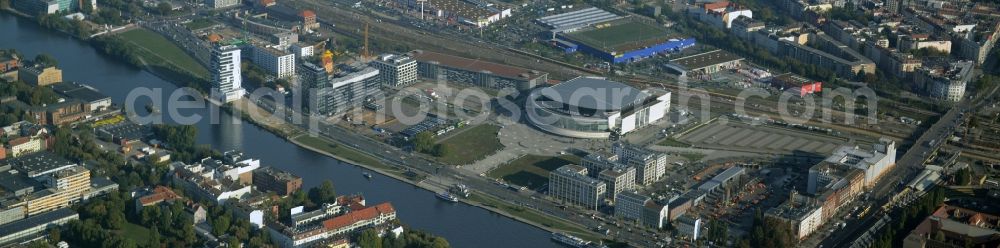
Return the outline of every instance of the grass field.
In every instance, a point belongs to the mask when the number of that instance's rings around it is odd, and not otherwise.
[[[303,135],[294,139],[295,141],[307,146],[315,148],[348,160],[367,165],[390,168],[377,159],[344,146],[331,144],[324,140],[307,135]]]
[[[489,176],[495,178],[501,178],[508,182],[536,190],[547,183],[549,172],[567,164],[579,164],[581,159],[580,157],[574,155],[550,156],[526,155],[499,167],[489,172]]]
[[[668,34],[668,32],[659,27],[649,24],[631,21],[608,27],[578,32],[566,34],[571,38],[590,45],[608,50],[614,50],[620,47],[640,43],[652,39],[665,38]]]
[[[141,226],[128,222],[127,221],[121,231],[114,231],[126,238],[133,240],[134,243],[139,244],[144,244],[148,243],[150,232],[148,228]]]
[[[662,146],[679,147],[691,147],[691,145],[677,140],[673,138],[667,138],[656,144]]]
[[[168,67],[177,67],[181,70],[196,76],[200,78],[207,79],[209,74],[208,70],[199,64],[195,59],[191,57],[176,45],[161,35],[145,29],[134,29],[120,34],[121,38],[138,47],[142,57],[146,62],[150,64]]]
[[[587,231],[577,224],[570,223],[553,217],[548,216],[538,211],[526,208],[520,206],[516,206],[496,198],[478,193],[472,193],[469,199],[489,207],[495,208],[514,216],[552,228],[561,230],[580,238],[592,241],[599,241],[600,239],[591,232]]]
[[[195,19],[190,22],[186,24],[184,24],[188,29],[192,30],[196,30],[206,28],[216,24],[218,23],[210,19],[200,18],[202,19]]]
[[[450,151],[443,157],[439,158],[439,161],[446,164],[457,165],[467,164],[486,157],[503,148],[497,136],[500,127],[493,125],[484,124],[465,128],[468,130],[458,130],[459,133],[438,142],[439,143],[448,145]]]

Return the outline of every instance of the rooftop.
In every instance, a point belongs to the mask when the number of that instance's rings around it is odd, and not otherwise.
[[[554,101],[582,108],[607,111],[616,111],[624,109],[631,106],[640,104],[652,96],[647,93],[627,85],[618,82],[606,80],[598,77],[578,77],[547,88],[540,89],[542,96]]]
[[[64,219],[69,218],[77,219],[79,214],[68,208],[61,208],[56,210],[40,214],[16,221],[0,226],[0,237],[5,237],[12,234],[35,227],[44,225]]]
[[[537,78],[546,74],[546,73],[524,68],[499,64],[478,59],[472,59],[444,54],[421,50],[416,50],[409,53],[413,58],[420,62],[433,63],[443,66],[475,72],[482,72],[489,73],[506,78],[522,80],[531,80]]]
[[[743,60],[744,58],[729,52],[722,50],[715,50],[707,52],[675,59],[671,60],[670,62],[678,65],[688,70],[695,70],[718,64],[727,62]]]
[[[346,214],[329,219],[322,222],[323,227],[327,230],[336,230],[353,224],[358,222],[375,218],[381,215],[395,214],[395,211],[393,207],[390,203],[386,202],[387,203],[382,203],[375,206],[353,211]]]
[[[547,16],[537,19],[537,21],[551,28],[557,32],[563,30],[582,27],[612,20],[620,19],[622,17],[601,9],[593,7],[583,9],[559,14]]]
[[[36,177],[55,172],[75,166],[77,164],[49,151],[43,151],[16,158],[10,158],[0,162],[0,164],[8,164],[20,171],[26,173],[30,177]]]
[[[76,82],[60,82],[62,83],[53,84],[52,89],[56,92],[67,97],[81,100],[87,102],[92,102],[111,98],[99,92],[95,89],[87,85]]]

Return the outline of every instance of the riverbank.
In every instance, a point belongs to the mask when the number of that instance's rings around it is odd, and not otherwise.
[[[500,210],[496,210],[490,209],[481,204],[473,202],[466,202],[470,204],[462,207],[457,206],[449,207],[448,214],[442,214],[443,217],[438,217],[434,211],[443,209],[435,204],[425,204],[424,199],[432,201],[437,204],[447,204],[442,202],[438,203],[432,196],[428,197],[421,196],[419,200],[413,200],[411,196],[391,196],[391,199],[403,199],[410,202],[421,202],[417,208],[421,208],[421,216],[435,216],[436,219],[446,218],[456,212],[469,214],[469,216],[476,216],[481,215],[488,216],[492,216],[496,219],[486,218],[482,218],[485,220],[491,220],[497,223],[498,219],[503,219],[501,223],[525,223],[542,229],[525,228],[522,224],[510,225],[506,224],[502,225],[507,230],[522,236],[530,235],[532,242],[536,246],[548,243],[545,237],[538,237],[542,230],[550,231],[555,229],[545,227],[545,224],[527,222],[528,218],[518,218],[518,214],[508,214]],[[370,164],[360,160],[352,160],[344,156],[340,156],[336,154],[325,155],[324,157],[331,157],[343,161],[351,163],[359,167],[368,168],[368,170],[391,177],[407,184],[416,186],[418,187],[403,187],[403,189],[395,188],[398,192],[409,192],[410,195],[417,195],[410,191],[406,191],[415,189],[419,187],[424,190],[435,192],[439,192],[445,188],[445,186],[437,185],[431,180],[424,180],[421,178],[414,180],[408,180],[405,175],[401,175],[406,172],[402,169],[384,169],[376,164]],[[119,100],[124,98],[125,93],[117,89],[124,88],[131,88],[131,85],[121,83],[132,82],[131,79],[118,78],[108,81],[107,76],[92,77],[86,82],[95,82],[95,86],[104,84],[102,90],[114,96]],[[173,85],[182,86],[186,86],[183,81],[178,80],[165,74],[165,73],[147,65],[136,67],[156,76]],[[282,150],[284,154],[270,159],[273,161],[282,161],[280,166],[307,165],[313,161],[302,159],[290,162],[281,159],[288,156],[299,156],[301,155],[295,153],[290,150]],[[292,141],[291,139],[295,133],[279,132],[274,129],[267,128],[268,124],[252,122],[250,122],[261,128],[257,130],[266,131],[261,133],[270,134],[288,141]],[[226,142],[224,141],[216,141],[211,139],[222,139],[218,137],[229,135],[224,132],[241,132],[237,129],[221,127],[214,131],[216,134],[203,135],[201,142]],[[171,88],[163,84],[159,86],[148,83],[160,80],[134,80],[134,82],[141,85],[146,85],[143,87],[156,87]],[[327,146],[335,146],[357,153],[367,153],[367,151],[361,151],[348,144],[335,144]],[[315,152],[315,150],[309,149],[308,144],[296,144],[296,146],[308,149],[303,150],[299,148],[297,152],[308,154],[312,156],[323,153],[304,152],[308,150]],[[37,24],[32,23],[30,28],[48,32],[48,35],[57,36],[64,36],[64,34],[60,34],[44,28],[36,26]],[[73,39],[73,42],[84,45],[80,47],[73,46],[74,49],[81,49],[90,46],[88,49],[93,47],[89,45],[92,41]],[[447,223],[452,226],[458,226],[453,222],[442,222],[438,220],[420,220],[420,217],[410,216],[418,221],[431,222],[436,224]],[[482,236],[480,234],[471,236],[481,240],[490,240],[490,237],[501,237],[510,238],[503,235],[498,235]],[[204,124],[199,124],[200,128],[208,133],[212,133],[211,129],[219,125],[211,126]],[[250,148],[251,151],[254,145],[247,145],[247,147],[233,146],[227,146],[224,144],[220,147],[226,147],[226,149],[231,149]],[[447,226],[441,229],[445,232],[452,231],[455,238],[462,239],[461,235],[454,235],[454,228]],[[468,213],[466,209],[477,209],[475,208],[468,208],[468,206],[475,206],[482,209],[486,209],[488,211],[474,210],[479,213]],[[122,59],[115,56],[105,57],[101,56],[100,60],[118,60]],[[64,55],[69,54],[71,57],[75,55],[72,50],[65,50],[58,53]],[[278,145],[276,144],[283,143],[279,139],[273,147],[287,147],[288,143]],[[331,162],[327,160],[323,160],[326,166],[333,167]],[[82,70],[87,70],[89,69],[79,67],[74,70],[78,73]],[[347,179],[341,179],[341,181],[350,182],[356,178],[349,178]],[[504,243],[492,242],[493,246],[488,245],[484,247],[496,247],[495,245]],[[19,20],[21,22],[33,22],[29,18]],[[253,143],[257,140],[249,140],[246,142],[239,142],[244,144]],[[359,175],[360,173],[352,169],[351,175]],[[509,218],[502,218],[490,213],[495,213]],[[245,116],[232,114],[236,116],[244,117],[244,120],[251,120]],[[197,96],[202,98],[205,94],[195,94]],[[260,131],[243,131],[249,133],[255,133]],[[308,176],[309,172],[298,172]],[[88,56],[99,55],[90,52]],[[302,141],[302,138],[296,138],[295,141]],[[88,75],[93,74],[91,71],[86,71]],[[380,188],[385,182],[379,182]],[[41,52],[52,51],[54,50],[41,50]],[[124,63],[116,66],[125,67]],[[518,229],[531,230],[522,232]],[[476,232],[461,232],[467,234]],[[119,85],[111,85],[111,82],[118,84]],[[239,137],[232,140],[239,141]],[[69,39],[56,39],[65,41]],[[322,170],[310,168],[309,170]],[[240,134],[232,134],[237,137]],[[220,143],[214,143],[217,147]],[[343,171],[343,169],[337,169],[337,171]],[[393,186],[398,183],[392,182]],[[79,64],[86,64],[86,62],[82,62]],[[329,177],[326,174],[322,177]],[[386,182],[392,180],[382,180]],[[387,196],[382,196],[385,200]],[[165,105],[158,104],[160,107]],[[480,223],[489,223],[487,222],[477,222]],[[205,136],[210,136],[210,138],[204,137]],[[334,166],[337,167],[345,167],[343,166]],[[544,216],[548,215],[539,213]],[[217,133],[223,132],[221,135]],[[261,152],[258,148],[257,152]],[[353,188],[361,188],[356,186]],[[308,156],[301,156],[302,157],[310,157]],[[463,219],[468,221],[469,219]]]

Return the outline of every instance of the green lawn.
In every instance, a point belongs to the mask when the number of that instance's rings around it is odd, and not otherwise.
[[[457,134],[440,141],[438,143],[448,145],[449,151],[445,156],[438,159],[441,162],[446,164],[457,165],[467,164],[486,157],[503,148],[497,136],[500,126],[484,124],[465,128],[467,130],[456,130]]]
[[[150,232],[148,228],[134,224],[130,222],[126,222],[122,230],[116,231],[114,232],[118,233],[124,237],[133,240],[137,244],[144,244],[148,243]]]
[[[548,182],[548,178],[549,172],[567,164],[579,164],[581,159],[580,157],[574,155],[550,156],[526,155],[499,167],[489,172],[489,176],[495,178],[501,178],[506,181],[515,184],[527,187],[535,190]]]
[[[560,230],[586,240],[595,241],[601,240],[595,234],[586,230],[577,224],[568,222],[551,216],[546,215],[537,211],[508,203],[500,200],[494,197],[474,192],[470,195],[469,200],[476,202],[489,207],[495,208],[507,213],[544,226]]]
[[[667,138],[656,144],[662,146],[679,147],[691,147],[691,145],[681,141],[671,138]]]
[[[333,144],[319,138],[308,135],[303,135],[293,140],[307,146],[315,148],[348,160],[367,165],[379,167],[383,167],[387,169],[392,168],[387,166],[377,159],[353,149],[340,145]]]
[[[597,47],[601,47],[608,50],[613,50],[621,46],[628,45],[631,43],[640,43],[652,39],[665,37],[669,34],[660,27],[635,21],[630,21],[616,25],[568,34],[572,39],[587,43]]]
[[[692,162],[701,160],[702,159],[707,156],[705,154],[697,153],[682,153],[678,155]]]
[[[188,29],[192,30],[196,30],[205,28],[218,24],[218,23],[210,19],[204,18],[200,18],[202,19],[195,19],[185,25]]]
[[[120,34],[121,38],[138,47],[142,57],[147,63],[155,66],[176,67],[183,71],[207,80],[209,74],[208,70],[202,66],[193,58],[186,53],[179,47],[161,35],[145,29],[134,29]]]

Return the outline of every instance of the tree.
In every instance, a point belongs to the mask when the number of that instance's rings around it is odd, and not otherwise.
[[[316,204],[331,203],[336,202],[336,192],[333,183],[329,180],[325,180],[320,186],[311,188],[308,195],[310,200]]]
[[[445,144],[438,144],[434,146],[432,154],[436,157],[442,157],[447,156],[450,151],[449,146]]]
[[[163,1],[165,2],[160,2],[156,7],[158,12],[162,15],[166,15],[170,13],[171,12],[173,7],[172,6],[170,3]]]
[[[55,58],[48,54],[42,53],[40,53],[35,57],[34,62],[45,66],[58,66],[58,62]]]
[[[220,236],[230,229],[230,224],[231,220],[229,214],[223,214],[213,218],[212,225],[212,233],[217,236]]]
[[[426,153],[432,151],[434,144],[434,139],[433,134],[427,131],[419,133],[414,137],[413,144],[413,150],[420,152],[424,152]]]
[[[382,248],[382,244],[381,240],[378,235],[374,230],[369,228],[369,229],[364,230],[361,234],[358,239],[358,246],[365,248]]]
[[[965,168],[958,170],[955,175],[955,184],[958,185],[962,186],[966,186],[970,184],[972,180],[972,177],[971,172],[969,168]]]

